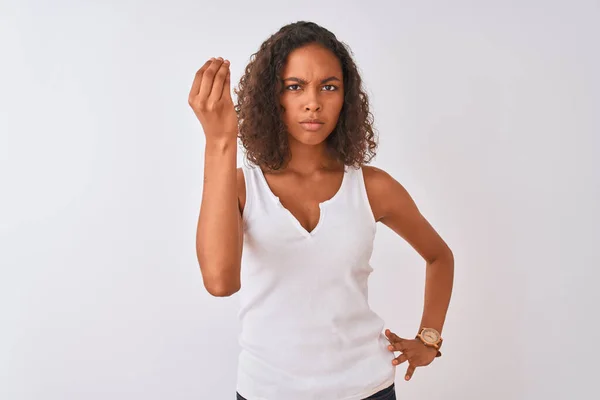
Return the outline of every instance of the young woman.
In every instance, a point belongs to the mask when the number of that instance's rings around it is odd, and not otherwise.
[[[231,99],[229,62],[219,57],[208,60],[196,74],[188,100],[201,124],[206,138],[204,184],[197,234],[197,255],[205,287],[213,296],[229,296],[239,291],[242,350],[238,360],[237,399],[258,400],[334,400],[395,399],[395,367],[408,360],[405,380],[409,380],[417,367],[429,365],[440,354],[441,334],[451,295],[454,264],[451,250],[419,211],[406,189],[385,171],[366,165],[375,154],[376,144],[367,97],[361,87],[361,78],[346,46],[329,31],[316,24],[302,21],[285,26],[265,41],[251,59],[235,92],[238,97],[236,106]],[[370,262],[377,222],[383,223],[409,243],[427,262],[423,318],[414,338],[401,338],[384,327],[384,322],[368,305],[367,279],[372,270]],[[246,150],[245,165],[236,169],[238,137]]]

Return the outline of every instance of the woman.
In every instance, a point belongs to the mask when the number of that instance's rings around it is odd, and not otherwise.
[[[205,287],[213,296],[229,296],[239,291],[241,332],[236,399],[250,400],[365,399],[395,399],[395,367],[408,360],[405,380],[409,380],[417,367],[429,365],[440,354],[441,334],[451,294],[453,278],[453,256],[451,250],[419,211],[404,187],[383,170],[365,165],[374,157],[376,146],[367,97],[361,87],[361,78],[347,48],[330,32],[314,23],[302,21],[285,26],[265,41],[251,59],[236,91],[238,103],[234,106],[230,93],[230,63],[220,58],[208,60],[197,73],[188,99],[206,135],[204,185],[197,235],[197,254]],[[377,222],[383,223],[412,245],[427,262],[423,319],[414,339],[401,338],[384,327],[384,321],[368,307],[367,280],[372,269],[369,263]],[[236,169],[237,137],[246,149],[246,164]]]

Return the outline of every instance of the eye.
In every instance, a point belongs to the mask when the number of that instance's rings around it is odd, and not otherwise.
[[[324,91],[334,91],[338,90],[338,87],[334,85],[325,85],[324,88],[328,88],[327,87],[332,88]],[[298,87],[299,89],[300,85],[298,84],[293,84],[295,85],[290,85],[286,87],[286,90],[296,91],[298,90],[292,89],[289,88]]]

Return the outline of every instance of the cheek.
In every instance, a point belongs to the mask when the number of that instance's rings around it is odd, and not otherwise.
[[[343,91],[339,93],[338,101],[339,109],[341,109],[343,105],[344,101],[344,96],[345,96]]]
[[[329,104],[329,108],[336,109],[338,112],[342,108],[344,100],[344,96],[343,92],[339,92],[341,93],[338,93],[330,99]]]
[[[344,100],[343,96],[340,96],[336,98],[337,99],[332,100],[328,107],[332,115],[339,115],[343,107]]]
[[[283,97],[281,98],[280,99],[280,105],[281,105],[284,118],[288,118],[287,117],[294,108],[294,105],[289,100],[284,97]]]

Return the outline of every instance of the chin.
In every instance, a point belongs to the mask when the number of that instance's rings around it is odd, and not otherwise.
[[[313,132],[302,130],[293,132],[289,132],[289,135],[292,136],[295,141],[308,145],[316,145],[324,142],[327,138],[332,132],[328,130],[324,127],[322,132],[317,131]]]
[[[327,138],[327,136],[320,135],[316,134],[302,134],[298,135],[292,135],[295,141],[306,145],[318,145],[325,141]]]

